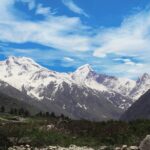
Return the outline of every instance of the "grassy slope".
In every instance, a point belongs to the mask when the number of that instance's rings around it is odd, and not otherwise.
[[[128,123],[115,121],[103,122],[92,122],[81,120],[83,121],[75,121],[67,119],[57,118],[50,118],[42,117],[44,118],[35,117],[27,118],[23,121],[19,122],[15,122],[11,121],[11,116],[13,121],[14,116],[8,115],[1,115],[2,120],[1,118],[0,125],[0,136],[2,136],[8,139],[11,137],[16,137],[16,138],[13,142],[13,144],[17,145],[18,144],[20,139],[22,139],[22,137],[26,137],[30,140],[26,143],[28,143],[34,146],[56,145],[65,146],[69,146],[70,144],[74,144],[80,146],[84,146],[97,147],[101,145],[120,145],[124,144],[133,145],[138,145],[141,140],[148,134],[150,133],[150,122],[149,120],[145,120],[130,122]],[[49,125],[52,124],[56,127],[50,130],[47,129],[47,125]],[[1,125],[4,124],[5,122],[5,125]]]

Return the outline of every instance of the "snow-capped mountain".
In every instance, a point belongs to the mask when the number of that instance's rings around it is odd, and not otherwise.
[[[134,101],[131,99],[136,99],[146,91],[150,86],[149,81],[149,75],[145,75],[136,82],[136,81],[128,79],[114,77],[96,73],[91,66],[87,64],[78,68],[75,72],[71,73],[61,73],[50,70],[41,66],[29,58],[23,57],[15,57],[11,56],[6,60],[0,62],[0,79],[24,94],[41,103],[46,110],[55,111],[58,113],[63,113],[74,118],[88,118],[97,120],[112,118],[117,118],[117,115],[119,115],[120,109],[124,110],[131,106]]]
[[[96,90],[91,89],[83,84],[76,83],[76,80],[73,80],[71,74],[64,73],[60,73],[49,70],[39,65],[32,60],[28,58],[22,57],[16,58],[18,57],[10,57],[6,60],[0,62],[0,80],[15,88],[19,91],[26,95],[35,100],[35,105],[41,108],[46,111],[55,112],[57,115],[62,113],[72,118],[77,119],[81,118],[93,120],[106,120],[112,118],[116,119],[120,116],[121,111],[103,96],[103,94]],[[24,100],[29,102],[26,99]],[[33,100],[32,103],[33,105]]]
[[[146,73],[144,73],[136,82],[136,86],[134,87],[130,93],[130,97],[131,97],[135,100],[136,100],[147,91],[150,89],[150,75]]]
[[[84,65],[78,68],[75,72],[71,73],[71,77],[73,80],[74,81],[80,85],[83,85],[88,86],[88,87],[102,92],[107,91],[108,91],[107,87],[106,87],[103,85],[98,83],[96,79],[97,79],[98,75],[98,73],[97,75],[89,64],[85,64],[87,65]]]
[[[88,86],[94,89],[101,91],[114,91],[122,95],[130,98],[134,101],[135,101],[142,95],[150,89],[150,76],[148,73],[144,73],[137,81],[126,78],[119,78],[112,76],[105,75],[103,74],[99,74],[95,72],[94,71],[89,64],[82,66],[73,73],[73,79],[74,77],[76,81],[80,81],[80,83],[84,83]],[[84,74],[81,78],[80,74]]]
[[[84,84],[90,87],[91,88],[95,89],[99,91],[105,91],[107,92],[114,91],[121,94],[122,95],[129,97],[130,97],[130,94],[134,87],[135,89],[136,85],[136,81],[130,79],[124,78],[117,78],[115,77],[102,74],[99,74],[94,71],[89,64],[87,64],[85,65],[80,67],[73,73],[72,74],[72,78],[77,82],[81,84]],[[135,96],[131,96],[132,98]]]

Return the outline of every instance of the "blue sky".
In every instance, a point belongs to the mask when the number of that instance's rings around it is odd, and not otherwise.
[[[68,72],[73,71],[78,67],[87,63],[92,65],[94,69],[98,72],[122,77],[135,78],[146,72],[150,73],[150,27],[150,4],[148,0],[7,0],[1,0],[0,7],[0,59],[2,60],[11,55],[18,56],[23,56],[30,57],[42,65],[51,69],[62,72]]]

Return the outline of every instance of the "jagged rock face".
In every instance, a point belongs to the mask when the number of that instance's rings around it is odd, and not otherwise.
[[[88,119],[88,113],[91,119],[99,119],[103,118],[102,116],[106,116],[104,118],[108,118],[112,117],[116,118],[116,113],[114,116],[114,110],[120,113],[120,109],[125,110],[131,106],[133,102],[134,97],[133,90],[142,94],[148,88],[142,88],[145,90],[141,91],[135,87],[141,83],[143,87],[147,86],[147,76],[142,80],[136,82],[132,80],[128,79],[118,78],[96,73],[91,67],[91,66],[87,64],[78,68],[75,72],[71,73],[61,73],[49,70],[41,66],[29,58],[21,57],[10,57],[6,60],[0,62],[0,79],[11,86],[15,88],[26,96],[30,97],[33,100],[41,104],[42,108],[49,111],[54,111],[54,110],[58,113],[64,113],[75,118],[84,118]],[[107,110],[103,104],[105,103],[106,107],[111,107],[113,115],[107,114],[102,112],[103,108]],[[85,110],[85,108],[89,108],[90,111]],[[92,110],[92,107],[95,107],[95,110]],[[92,115],[98,117],[92,117]],[[98,114],[101,116],[99,117]]]
[[[134,96],[135,101],[137,99],[147,91],[150,89],[150,75],[146,73],[144,75],[137,80],[136,85],[133,89],[130,94],[133,98]]]
[[[150,106],[150,90],[148,90],[144,95],[139,98],[139,100],[138,100],[124,113],[121,118],[123,120],[129,120],[144,119],[150,119],[150,108],[149,110]]]
[[[81,118],[79,119],[96,120],[107,120],[111,118],[117,119],[119,114],[122,112],[123,111],[121,111],[111,103],[105,99],[104,95],[95,90],[91,90],[90,88],[79,87],[75,84],[71,85],[71,86],[64,82],[61,87],[57,87],[60,89],[58,90],[57,90],[54,96],[51,100],[51,104],[52,103],[60,107],[59,108],[59,109],[63,109],[64,114],[67,114],[67,112],[69,116],[75,119]],[[43,94],[48,96],[46,97],[50,97],[51,94],[47,91],[45,90],[46,93]],[[48,98],[47,102],[49,100]]]

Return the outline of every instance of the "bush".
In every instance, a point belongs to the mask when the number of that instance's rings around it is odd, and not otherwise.
[[[80,146],[84,146],[97,147],[101,145],[108,145],[117,146],[125,144],[130,145],[139,145],[140,141],[148,134],[150,133],[150,120],[141,120],[133,121],[128,123],[119,121],[97,122],[92,122],[84,120],[77,121],[68,119],[66,117],[62,116],[53,118],[54,117],[47,117],[43,116],[45,117],[34,117],[30,118],[28,122],[22,123],[9,123],[4,126],[0,126],[0,128],[1,138],[3,134],[3,146],[8,145],[9,145],[9,140],[8,142],[9,137],[13,137],[16,139],[13,144],[18,144],[18,142],[21,138],[26,137],[28,138],[31,143],[28,143],[34,146],[56,145],[65,146],[69,146],[70,144],[74,144]],[[51,129],[52,130],[47,130],[47,125],[54,125],[55,128]]]

